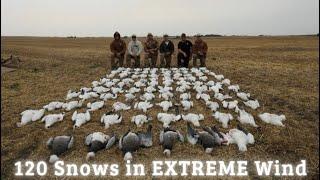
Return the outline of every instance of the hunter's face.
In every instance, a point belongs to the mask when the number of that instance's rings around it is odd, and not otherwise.
[[[168,41],[168,37],[166,35],[164,38],[164,41]]]
[[[181,38],[182,41],[185,41],[186,39],[185,35],[184,37],[183,35]]]
[[[115,39],[118,40],[121,38],[119,36],[115,36]]]

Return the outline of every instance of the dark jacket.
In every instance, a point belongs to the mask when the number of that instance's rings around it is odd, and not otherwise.
[[[172,41],[169,40],[168,42],[169,42],[167,45],[165,41],[162,41],[161,45],[160,43],[160,47],[159,49],[160,53],[170,53],[170,55],[173,54],[174,50],[174,43],[173,45]]]
[[[118,53],[125,54],[126,50],[126,45],[125,41],[124,41],[121,39],[117,40],[113,40],[111,44],[110,45],[110,49],[112,53]]]

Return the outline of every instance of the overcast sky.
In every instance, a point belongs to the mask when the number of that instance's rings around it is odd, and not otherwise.
[[[199,33],[204,34],[240,35],[276,35],[313,34],[319,32],[319,0],[1,0],[1,36],[13,35],[42,36],[68,36],[72,35],[81,36],[112,36],[114,31],[118,31],[123,35],[130,35],[134,33],[138,35],[145,35],[149,32],[158,35],[166,33],[170,35],[177,35],[182,33],[193,34]]]

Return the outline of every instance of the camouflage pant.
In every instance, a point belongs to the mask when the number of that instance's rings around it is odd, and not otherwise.
[[[140,55],[135,57],[129,54],[127,54],[126,61],[126,66],[128,67],[132,67],[136,68],[140,67]],[[132,65],[131,60],[134,59],[134,65]]]
[[[158,54],[145,54],[145,59],[144,66],[147,67],[156,67]]]
[[[162,67],[169,68],[170,68],[171,65],[172,55],[168,55],[160,54],[160,64],[161,62],[160,67],[164,68]]]
[[[194,54],[193,57],[193,66],[196,67],[197,67],[197,59],[201,60],[200,61],[200,67],[206,67],[206,62],[205,64],[206,59],[206,55],[202,55]]]
[[[124,54],[123,54],[119,56],[115,55],[117,54],[112,54],[111,57],[111,69],[115,69],[118,65],[118,67],[123,67],[124,58]]]

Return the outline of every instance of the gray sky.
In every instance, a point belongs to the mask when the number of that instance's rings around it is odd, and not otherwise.
[[[319,0],[1,0],[1,35],[54,36],[67,36],[71,35],[82,36],[112,36],[113,32],[117,30],[123,35],[130,35],[134,33],[138,35],[145,35],[149,32],[158,35],[166,33],[170,35],[177,35],[182,33],[193,34],[199,33],[203,34],[242,35],[253,35],[266,34],[270,35],[303,34],[313,34],[319,32]]]

